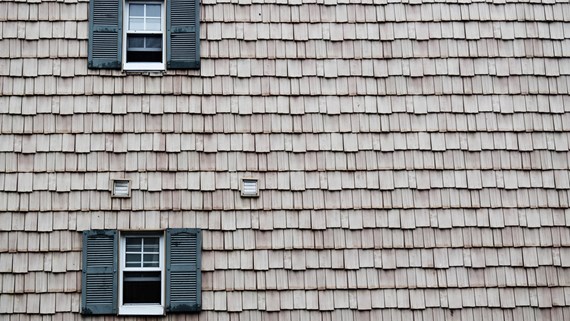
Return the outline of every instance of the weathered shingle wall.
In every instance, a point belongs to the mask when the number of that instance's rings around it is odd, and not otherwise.
[[[0,2],[0,320],[84,320],[78,315],[81,289],[81,231],[88,229],[163,229],[169,227],[198,227],[203,229],[203,312],[193,316],[167,316],[176,320],[570,320],[570,76],[570,6],[568,1],[464,2],[425,1],[296,1],[202,1],[202,67],[200,71],[169,71],[163,76],[87,70],[88,2]],[[134,186],[131,199],[110,199],[110,178],[128,177]],[[259,177],[262,190],[258,199],[240,198],[239,179],[245,176]]]

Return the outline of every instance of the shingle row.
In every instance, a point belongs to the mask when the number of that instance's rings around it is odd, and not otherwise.
[[[322,317],[323,312],[333,320],[380,320],[383,311],[386,320],[396,317],[411,321],[413,317],[423,320],[453,320],[461,316],[465,320],[480,320],[484,318],[495,320],[535,320],[536,316],[549,320],[562,320],[569,312],[564,307],[564,301],[554,297],[561,291],[555,289],[542,288],[526,292],[515,292],[510,289],[466,290],[437,290],[425,291],[421,290],[383,291],[372,291],[364,290],[339,292],[335,291],[252,292],[204,292],[203,307],[209,311],[192,315],[183,319],[175,315],[166,317],[166,320],[211,320],[231,311],[237,320],[265,320],[269,316],[275,320],[284,320]],[[74,320],[73,315],[66,313],[79,311],[78,295],[50,293],[46,294],[6,295],[2,300],[2,313],[14,313],[14,317],[19,317],[19,313],[37,313],[43,315],[41,320]],[[24,311],[21,306],[27,302],[30,306],[30,310]],[[342,306],[342,309],[334,309],[335,305]],[[506,297],[499,302],[498,297]],[[124,320],[136,320],[128,317]],[[538,308],[553,308],[547,310]]]
[[[361,310],[392,308],[419,310],[427,308],[440,307],[455,309],[474,307],[514,308],[518,306],[532,306],[544,308],[561,307],[566,305],[565,301],[560,298],[566,293],[560,289],[540,288],[531,290],[527,289],[516,292],[512,289],[473,289],[423,290],[409,290],[405,289],[397,290],[318,291],[296,291],[238,292],[208,292],[204,294],[204,306],[215,311],[228,311],[257,310],[274,311],[300,309],[328,311],[332,311],[336,308],[349,308]],[[243,302],[240,295],[244,295]],[[260,295],[264,300],[259,300]]]
[[[133,191],[131,198],[126,200],[111,200],[110,193],[95,191],[60,193],[41,191],[30,193],[4,193],[0,201],[0,211],[85,211],[114,210],[119,211],[168,210],[301,210],[305,208],[337,210],[344,209],[400,209],[417,208],[421,209],[458,208],[486,208],[490,207],[521,208],[535,207],[540,208],[563,208],[570,207],[570,190],[540,189],[524,189],[516,190],[494,189],[470,190],[453,188],[449,189],[420,190],[402,189],[380,191],[364,190],[325,191],[321,190],[308,190],[303,192],[279,191],[260,191],[261,197],[256,199],[241,198],[238,191],[223,190],[211,191],[187,191],[183,190],[154,192]]]
[[[508,190],[540,188],[566,190],[570,189],[570,178],[567,170],[542,171],[481,171],[477,170],[457,171],[396,171],[390,170],[380,171],[369,170],[365,171],[347,171],[307,172],[301,171],[257,173],[260,180],[259,188],[263,190],[275,190],[299,192],[309,190],[346,191],[364,189],[375,191],[401,189],[434,190],[451,188],[475,190],[490,189],[504,189]],[[239,177],[249,173],[203,172],[177,173],[171,172],[130,173],[125,175],[119,172],[77,173],[63,173],[12,173],[0,174],[0,189],[6,192],[17,192],[24,193],[38,191],[68,192],[72,191],[109,190],[110,178],[126,175],[132,182],[132,189],[146,191],[189,190],[205,191],[237,189]]]
[[[306,244],[307,248],[334,248],[336,234],[336,243],[346,244],[345,238],[351,247],[376,248],[452,247],[549,246],[570,245],[570,230],[561,228],[570,224],[570,212],[565,209],[526,209],[520,208],[494,209],[443,209],[432,212],[425,209],[362,210],[274,211],[257,212],[243,211],[212,211],[208,212],[192,211],[179,211],[167,214],[154,211],[149,213],[139,212],[130,214],[126,211],[60,212],[51,212],[1,213],[4,223],[0,236],[4,243],[0,249],[13,251],[22,248],[32,251],[46,251],[50,249],[81,249],[79,234],[74,230],[97,229],[128,229],[131,223],[146,225],[155,229],[178,226],[195,227],[211,231],[205,239],[206,248],[226,249],[224,238],[231,244],[255,243],[256,237],[269,243],[275,237],[283,249],[285,237],[296,244]],[[31,232],[53,232],[48,234],[36,234]],[[221,233],[236,231],[225,236]],[[276,230],[274,234],[264,234]],[[345,229],[336,231],[326,229]],[[71,233],[62,232],[69,229]]]
[[[40,173],[51,172],[70,172],[74,179],[84,178],[95,180],[94,172],[109,172],[113,175],[123,174],[129,177],[134,171],[149,172],[199,171],[216,172],[213,177],[220,185],[225,186],[227,181],[235,182],[237,175],[253,171],[265,172],[261,175],[262,183],[267,172],[286,171],[351,171],[341,174],[341,182],[356,181],[356,171],[371,170],[386,170],[392,168],[397,171],[406,170],[483,170],[509,170],[520,171],[539,170],[545,171],[568,169],[568,152],[558,152],[554,153],[543,151],[521,152],[514,149],[509,151],[492,151],[474,152],[450,151],[442,152],[422,151],[398,151],[387,153],[369,151],[346,154],[342,152],[329,152],[319,153],[315,152],[299,153],[277,152],[256,155],[248,153],[241,156],[235,153],[204,153],[156,154],[152,152],[132,152],[133,156],[95,152],[83,155],[71,153],[28,154],[0,153],[0,168],[7,173],[23,172],[22,173],[36,172],[40,180],[44,179]],[[529,174],[533,177],[543,176],[522,172],[521,182],[526,181]],[[546,176],[551,183],[552,172],[547,172]],[[198,182],[198,177],[191,176],[191,181]],[[362,176],[357,176],[359,182],[363,180]],[[361,182],[354,186],[365,186]],[[271,181],[277,181],[270,175]],[[133,162],[126,163],[127,158]],[[224,171],[232,171],[229,173],[220,173]],[[177,179],[187,179],[183,176]],[[117,161],[111,164],[110,160]]]
[[[348,40],[390,40],[401,39],[420,40],[443,39],[465,39],[469,40],[486,39],[500,39],[504,40],[525,39],[538,39],[561,40],[570,37],[570,22],[476,22],[445,22],[423,23],[404,22],[396,23],[346,23],[342,22],[322,23],[286,23],[282,22],[264,23],[256,23],[206,22],[201,25],[201,38],[208,41],[217,41],[223,39],[234,39],[250,41],[259,40],[287,40],[296,41],[319,40],[341,41]],[[88,39],[88,26],[86,22],[70,21],[50,22],[43,22],[3,21],[0,29],[2,38],[7,39],[17,38],[30,40],[45,39]]]
[[[524,287],[550,287],[559,290],[567,290],[555,285],[559,282],[567,287],[568,281],[563,274],[567,269],[560,269],[553,267],[541,267],[534,269],[497,267],[490,267],[486,269],[454,268],[433,270],[416,268],[400,268],[393,270],[381,270],[370,268],[366,268],[355,271],[324,269],[321,274],[313,270],[300,271],[277,269],[258,271],[222,270],[214,272],[203,272],[203,290],[210,291],[275,290],[297,290],[336,289],[340,290],[353,289],[435,289],[448,287],[452,289],[461,288],[509,288],[518,291],[525,291]]]
[[[4,84],[0,89],[1,95],[60,95],[82,95],[145,94],[149,95],[160,94],[204,95],[245,96],[315,96],[396,95],[400,96],[407,95],[491,95],[566,94],[570,92],[570,82],[567,76],[552,77],[532,76],[514,76],[506,77],[484,76],[465,77],[451,76],[428,76],[424,77],[390,76],[376,78],[370,77],[319,77],[315,76],[299,78],[271,77],[258,77],[244,78],[225,76],[204,79],[189,77],[165,77],[147,78],[142,82],[131,83],[127,77],[124,85],[122,78],[105,81],[106,77],[47,77],[43,76],[34,78],[1,77],[0,81]],[[210,105],[212,111],[204,110],[204,113],[212,113],[216,106]]]
[[[324,269],[322,273],[317,273],[313,270],[300,271],[277,269],[262,271],[222,270],[214,272],[204,271],[202,279],[203,291],[234,291],[238,292],[256,290],[331,290],[381,289],[387,291],[398,289],[419,289],[429,291],[446,288],[468,290],[486,288],[496,288],[523,293],[528,290],[523,287],[550,287],[556,294],[556,300],[564,300],[564,293],[567,289],[556,285],[569,286],[568,278],[564,275],[567,269],[560,270],[553,267],[539,267],[534,269],[499,267],[490,267],[486,269],[475,269],[455,268],[443,269],[399,268],[395,270],[382,270],[371,268],[365,268],[355,271]],[[80,291],[80,271],[66,271],[68,272],[31,271],[25,274],[19,273],[5,273],[1,279],[3,294],[45,293],[59,292],[68,293]]]
[[[559,252],[558,249],[532,247],[520,249],[506,248],[494,249],[490,248],[452,249],[441,248],[416,250],[364,250],[358,249],[336,250],[288,250],[282,251],[278,249],[245,251],[239,253],[212,251],[204,253],[202,267],[204,271],[217,271],[229,269],[254,270],[263,270],[274,269],[278,271],[289,270],[312,270],[317,274],[325,274],[327,268],[338,270],[343,274],[348,270],[360,270],[364,268],[388,269],[398,269],[397,273],[407,273],[400,268],[418,268],[416,275],[431,273],[430,269],[446,269],[452,267],[467,267],[478,269],[500,266],[525,267],[518,272],[526,273],[531,268],[542,266],[552,266],[568,268],[570,264],[570,257],[567,252]],[[567,286],[567,282],[559,282],[558,278],[554,277],[549,284]],[[480,273],[496,273],[491,269],[485,269]],[[463,271],[466,281],[468,272]],[[467,287],[471,286],[468,282],[462,286]],[[553,273],[556,275],[557,269],[552,269]],[[238,251],[234,249],[229,251]],[[510,271],[505,273],[514,273]]]
[[[203,253],[202,271],[213,271],[213,275],[204,274],[205,290],[209,289],[207,284],[214,279],[223,278],[214,282],[223,284],[224,270],[242,271],[236,276],[269,279],[277,274],[279,282],[283,282],[279,289],[315,289],[310,284],[321,278],[332,278],[325,284],[331,284],[327,288],[410,288],[505,286],[570,286],[570,281],[567,276],[570,265],[570,252],[557,249],[529,247],[531,248],[482,248],[458,249],[438,248],[434,249],[394,250],[390,249],[378,250],[356,249],[334,250],[247,250],[233,249],[226,251],[208,251]],[[5,293],[10,293],[10,283],[5,281],[20,274],[22,278],[35,277],[28,272],[45,272],[59,273],[70,271],[81,271],[81,252],[36,253],[0,253],[2,260],[0,272],[4,273]],[[346,286],[346,280],[356,279]],[[263,274],[254,271],[269,271]]]
[[[570,96],[558,95],[471,95],[420,95],[398,96],[390,95],[374,96],[370,95],[348,96],[220,96],[156,95],[136,96],[115,95],[11,96],[0,97],[0,132],[5,133],[81,133],[116,132],[115,126],[125,133],[140,132],[183,132],[230,133],[234,132],[271,133],[292,132],[300,133],[321,132],[377,132],[398,131],[403,132],[418,131],[425,132],[468,131],[547,131],[567,129],[570,107]]]
[[[504,77],[532,75],[549,77],[570,75],[570,68],[560,59],[526,58],[486,58],[464,59],[448,58],[446,59],[410,59],[402,60],[398,59],[380,60],[365,59],[361,60],[333,59],[321,60],[303,59],[284,59],[272,60],[250,59],[231,60],[227,59],[203,60],[201,71],[201,77],[228,76],[243,78],[264,77],[264,76],[281,78],[319,77],[330,78],[359,76],[364,77],[384,78],[390,76],[408,76],[415,77],[443,75],[469,77],[484,75]],[[53,60],[43,59],[19,59],[11,58],[0,60],[0,65],[6,66],[0,75],[5,76],[13,76],[34,77],[53,74]],[[86,74],[85,59],[69,60],[70,66],[61,66],[60,75],[64,77],[77,74]]]
[[[464,113],[457,107],[440,112],[430,109],[415,108],[401,99],[392,99],[405,105],[390,104],[390,99],[372,98],[373,102],[385,101],[386,105],[377,106],[384,111],[374,113],[360,103],[367,104],[367,99],[329,97],[328,102],[337,102],[338,106],[329,108],[324,98],[323,109],[316,108],[305,114],[289,114],[275,111],[284,107],[275,106],[266,112],[251,110],[251,114],[240,114],[222,107],[210,114],[199,114],[201,107],[193,105],[180,114],[175,115],[174,110],[183,104],[170,105],[170,101],[186,100],[184,96],[173,99],[165,99],[167,103],[157,108],[132,108],[129,103],[125,109],[109,106],[111,100],[101,105],[70,107],[60,107],[58,98],[45,100],[49,105],[45,107],[18,109],[18,105],[13,105],[0,114],[0,132],[8,136],[3,142],[9,145],[3,148],[7,151],[15,141],[42,140],[41,135],[54,135],[46,139],[61,141],[61,135],[69,135],[64,138],[96,142],[106,135],[114,134],[112,140],[121,140],[126,138],[129,150],[141,149],[139,141],[148,139],[147,135],[157,136],[163,141],[166,137],[174,143],[176,137],[201,141],[205,139],[220,143],[219,150],[226,150],[224,134],[230,135],[232,143],[241,145],[247,141],[261,135],[283,149],[281,140],[286,140],[289,144],[296,135],[308,135],[311,139],[326,138],[325,134],[335,134],[334,139],[343,140],[344,135],[356,135],[363,145],[371,145],[370,140],[392,141],[399,134],[408,135],[411,141],[421,141],[422,149],[426,148],[426,142],[433,141],[433,150],[441,150],[444,145],[457,146],[457,135],[472,137],[460,139],[477,139],[485,141],[486,149],[518,149],[522,151],[534,149],[550,149],[557,144],[561,150],[563,143],[552,142],[551,135],[564,140],[564,131],[568,129],[570,116],[561,109],[546,115],[549,108],[548,104],[531,107],[533,111],[521,112],[521,108],[511,109],[506,106],[502,109],[494,104],[494,110],[473,109],[472,113]],[[86,101],[79,98],[63,98],[63,101]],[[461,106],[461,99],[451,99]],[[48,146],[37,148],[39,153]],[[446,137],[451,141],[442,145]],[[313,142],[307,142],[307,146],[315,146]],[[50,109],[58,113],[48,114]],[[93,151],[101,150],[93,145]],[[142,150],[154,150],[144,146]],[[24,98],[25,102],[36,100]],[[350,112],[356,108],[358,112]]]
[[[203,59],[233,59],[238,58],[251,59],[255,58],[282,59],[349,59],[353,60],[399,58],[405,59],[416,58],[430,58],[434,59],[443,57],[473,59],[488,57],[505,59],[512,57],[541,58],[560,58],[567,57],[570,50],[570,40],[530,39],[502,40],[489,38],[480,40],[444,39],[432,39],[428,42],[404,39],[385,41],[345,40],[340,42],[309,40],[303,42],[287,40],[265,40],[249,41],[237,40],[233,38],[216,41],[201,40],[201,53]],[[87,57],[87,41],[74,39],[55,39],[23,40],[11,38],[2,40],[5,44],[0,50],[0,58],[53,59],[41,65],[38,72],[45,72],[46,66],[57,65],[62,58],[70,58]],[[82,64],[83,60],[72,62],[77,64],[75,74],[83,75],[88,72]],[[64,74],[74,71],[72,67],[63,70]],[[429,70],[433,68],[428,61],[424,69]],[[54,67],[54,74],[59,74],[60,70]],[[228,62],[222,61],[218,63],[222,66]],[[514,66],[515,73],[521,67]],[[2,59],[3,64],[8,63]]]
[[[326,151],[351,153],[367,151],[376,151],[383,152],[419,150],[437,152],[457,150],[475,152],[497,150],[523,151],[527,152],[545,150],[564,152],[569,151],[568,134],[564,132],[540,133],[536,134],[524,133],[506,133],[482,134],[478,132],[472,133],[371,133],[367,134],[347,133],[293,134],[163,134],[156,133],[140,134],[67,134],[19,135],[5,134],[0,137],[0,152],[30,153],[43,152],[73,152],[77,153],[108,152],[120,153],[144,151],[175,153],[191,151],[210,153],[235,151],[240,150],[245,152],[266,153],[283,151],[303,153],[308,152]],[[200,154],[186,155],[193,158],[200,157]],[[124,168],[124,163],[120,162],[116,166]],[[258,157],[253,154],[242,157]],[[131,158],[139,158],[135,153]],[[132,163],[128,166],[137,166]]]
[[[401,22],[408,21],[417,22],[476,21],[549,21],[570,21],[570,13],[563,0],[547,3],[521,1],[506,3],[502,1],[493,1],[496,3],[464,3],[458,4],[454,1],[444,4],[440,1],[416,1],[400,3],[386,1],[362,2],[363,6],[354,6],[358,1],[347,2],[339,1],[330,1],[329,6],[323,6],[321,2],[314,1],[291,1],[287,2],[257,1],[222,1],[203,1],[204,7],[201,19],[205,21],[244,22],[350,22]],[[33,3],[26,3],[6,1],[0,5],[0,21],[48,21],[52,22],[72,20],[87,21],[87,3],[73,1],[59,2],[45,1]]]
[[[419,310],[388,308],[368,310],[357,310],[357,302],[352,295],[351,304],[355,309],[339,309],[331,311],[320,311],[312,304],[305,309],[273,311],[264,311],[260,309],[246,310],[232,313],[232,320],[240,321],[263,320],[277,321],[282,320],[311,320],[354,321],[401,320],[448,321],[465,320],[469,321],[482,320],[515,321],[554,320],[563,320],[570,315],[570,309],[565,307],[555,307],[546,309],[535,307],[519,307],[507,309],[483,307],[458,309],[435,308],[417,309]],[[201,321],[225,319],[229,314],[225,311],[213,311],[209,310],[196,314],[183,315],[179,314],[169,314],[162,316],[160,320],[175,321]],[[49,321],[76,321],[76,314],[70,312],[57,312],[53,314],[42,314],[42,320]],[[29,317],[19,312],[7,315],[8,321],[18,321],[22,317]],[[6,302],[11,312],[14,300],[10,297]],[[122,320],[136,321],[137,318],[123,316]],[[36,310],[39,295],[32,297]],[[256,301],[265,306],[265,296]],[[74,307],[77,313],[79,307],[78,302]],[[259,298],[251,298],[255,300]]]
[[[342,257],[347,256],[346,264],[351,269],[362,267],[375,267],[394,268],[394,262],[403,262],[396,266],[433,267],[433,257],[442,257],[435,265],[458,266],[464,265],[449,262],[463,262],[469,266],[473,257],[487,256],[486,260],[475,262],[474,267],[486,266],[484,262],[489,266],[522,266],[524,256],[524,266],[553,265],[570,266],[570,252],[564,247],[570,245],[569,234],[564,229],[565,223],[551,228],[546,221],[541,225],[527,213],[527,217],[520,215],[521,227],[499,227],[503,217],[492,217],[490,226],[481,221],[488,218],[479,214],[477,227],[446,226],[443,216],[433,217],[427,225],[408,216],[402,223],[401,231],[391,220],[392,228],[374,227],[382,222],[366,222],[365,226],[355,218],[344,223],[351,226],[340,229],[341,223],[332,221],[312,222],[313,230],[306,227],[300,230],[286,228],[259,216],[260,222],[240,220],[233,222],[223,219],[221,227],[212,220],[184,225],[199,226],[206,230],[204,241],[204,250],[241,250],[263,249],[267,258],[267,249],[284,250],[288,251],[269,251],[269,256],[282,261],[291,257],[291,249],[306,249],[307,261],[312,261],[307,267],[330,267],[331,256],[341,258],[334,263],[335,269],[342,265]],[[8,244],[2,245],[1,252],[65,252],[82,248],[76,231],[69,232],[61,230],[65,223],[43,223],[48,219],[62,217],[61,213],[32,213],[30,217],[38,217],[38,222],[25,221],[21,228],[17,222],[12,222],[14,232],[0,232],[0,238]],[[129,215],[95,212],[90,224],[99,228],[124,228],[123,224],[129,220]],[[206,266],[214,266],[214,258],[228,262],[230,268],[240,261],[232,262],[236,255],[250,261],[254,252],[242,253],[220,252],[205,255],[211,260]],[[85,216],[73,214],[68,217],[81,220],[77,224],[85,225]],[[175,227],[174,218],[160,224]],[[154,216],[145,214],[144,218],[151,224]],[[294,252],[304,263],[304,252]],[[103,226],[99,225],[98,219],[105,219]],[[407,263],[421,260],[424,264]],[[366,263],[358,264],[358,257]],[[315,264],[316,260],[329,263]],[[247,230],[245,226],[251,226],[253,230]],[[327,250],[318,253],[313,250]],[[133,219],[142,215],[132,215]]]

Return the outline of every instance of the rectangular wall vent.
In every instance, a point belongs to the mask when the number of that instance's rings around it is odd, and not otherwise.
[[[124,179],[114,179],[112,182],[112,196],[115,197],[130,197],[130,180]]]
[[[259,195],[258,183],[258,179],[252,178],[242,178],[241,183],[241,196],[244,197],[258,197]]]

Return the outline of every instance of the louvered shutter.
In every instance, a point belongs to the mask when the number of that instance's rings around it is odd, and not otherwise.
[[[201,231],[198,229],[168,229],[166,235],[166,310],[169,312],[189,312],[201,310]]]
[[[121,69],[122,53],[122,0],[90,0],[89,15],[89,28],[88,68]]]
[[[196,69],[200,68],[199,27],[199,0],[167,0],[167,68],[172,69]]]
[[[114,230],[93,230],[83,232],[83,250],[82,293],[82,307],[81,312],[84,314],[117,314],[117,259],[118,241],[117,232]]]

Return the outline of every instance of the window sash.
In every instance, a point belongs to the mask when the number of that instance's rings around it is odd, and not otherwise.
[[[140,39],[141,38],[142,42],[142,46],[132,46],[131,44],[131,40],[136,37],[130,38],[128,37],[132,35],[133,34],[129,34],[128,36],[127,34],[127,51],[152,52],[159,52],[163,50],[162,46],[163,44],[163,40],[161,36],[160,39],[160,47],[153,47],[148,45],[153,43],[151,41],[149,44],[150,39],[147,39],[147,36],[151,36],[153,35],[144,34],[138,35]]]
[[[119,250],[120,254],[120,261],[119,265],[120,269],[119,274],[119,280],[118,284],[119,292],[118,298],[119,302],[119,315],[163,315],[165,310],[165,291],[166,287],[165,270],[165,246],[164,233],[148,234],[130,234],[120,235],[120,246]],[[124,304],[124,292],[125,272],[160,272],[161,291],[160,295],[161,299],[161,304],[151,303],[134,303]],[[158,237],[159,241],[158,248],[159,252],[159,267],[126,267],[126,254],[130,252],[126,252],[126,240],[130,237]],[[144,252],[143,241],[141,244],[141,253],[152,253],[150,252]]]
[[[125,236],[125,258],[123,268],[141,268],[145,269],[150,268],[160,268],[161,264],[159,260],[160,255],[161,251],[160,246],[160,236]],[[131,246],[134,246],[136,250],[128,250],[129,241],[134,242]],[[148,261],[145,258],[150,255],[156,257],[156,260]],[[128,256],[138,256],[138,258],[129,262]],[[155,263],[158,266],[146,266],[144,265]],[[149,246],[153,247],[156,241],[156,249],[148,248]]]
[[[164,33],[164,4],[161,2],[141,2],[139,3],[134,1],[130,1],[126,3],[127,10],[126,17],[126,28],[127,32],[142,32],[146,33],[153,32]],[[147,5],[160,5],[160,16],[147,16]],[[142,16],[131,16],[131,5],[144,5],[144,11]],[[160,20],[159,24],[160,28],[159,30],[147,30],[148,19],[158,19]],[[142,19],[143,28],[141,29],[136,28],[132,29],[130,28],[131,22],[131,18],[138,19]]]

